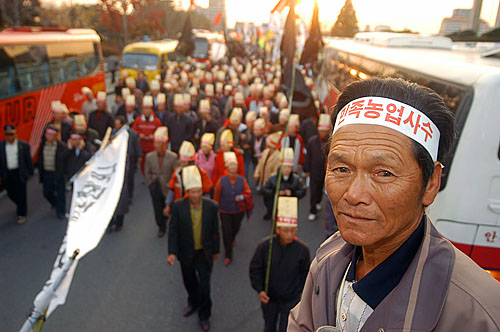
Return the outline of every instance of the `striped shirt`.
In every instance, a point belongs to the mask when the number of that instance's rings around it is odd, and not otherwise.
[[[52,144],[52,145],[47,142],[44,144],[43,153],[43,158],[44,158],[43,162],[43,166],[45,171],[55,171],[56,169],[56,156],[57,144]]]

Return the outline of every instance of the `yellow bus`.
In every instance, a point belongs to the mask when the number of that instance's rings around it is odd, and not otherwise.
[[[178,41],[176,40],[159,40],[155,41],[137,42],[129,44],[123,49],[121,63],[122,67],[121,72],[126,71],[130,77],[137,78],[139,71],[143,71],[149,81],[154,79],[156,75],[160,74],[163,77],[167,67],[167,62],[175,57],[175,51]]]

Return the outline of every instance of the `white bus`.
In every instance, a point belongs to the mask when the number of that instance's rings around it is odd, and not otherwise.
[[[322,76],[338,90],[342,91],[345,85],[355,80],[366,79],[373,76],[402,78],[431,88],[443,97],[451,111],[455,114],[458,131],[458,136],[451,158],[444,162],[441,190],[435,201],[429,209],[428,214],[441,234],[450,240],[461,250],[500,280],[500,60],[499,53],[489,52],[487,57],[473,51],[454,50],[451,42],[442,37],[423,37],[418,35],[379,33],[360,33],[353,39],[327,39],[323,54]]]

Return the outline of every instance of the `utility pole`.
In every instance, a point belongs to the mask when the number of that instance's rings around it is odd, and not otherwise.
[[[477,36],[478,33],[479,35],[480,20],[480,16],[482,5],[483,0],[474,0],[473,8],[472,9],[471,26],[471,30],[475,32]]]
[[[500,28],[500,0],[499,2],[498,9],[496,18],[495,27],[496,28]]]
[[[21,25],[20,14],[20,0],[14,0],[14,20],[15,26],[19,26]]]
[[[122,4],[123,12],[122,18],[123,32],[124,46],[128,44],[128,31],[127,22],[128,24],[127,13],[128,1],[126,0],[122,0]]]

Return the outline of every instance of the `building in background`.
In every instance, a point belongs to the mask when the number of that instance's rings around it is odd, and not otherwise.
[[[213,31],[223,31],[223,23],[225,19],[225,0],[209,0],[209,4],[208,8],[196,8],[195,11],[206,16],[209,21],[213,24]],[[218,20],[218,15],[220,17]],[[215,22],[216,20],[220,22]],[[214,24],[214,22],[217,23],[218,24]]]
[[[439,33],[441,35],[448,35],[453,33],[471,29],[471,23],[473,13],[472,9],[454,9],[452,17],[445,18],[442,20],[441,27]],[[478,36],[490,30],[489,24],[483,19],[481,19],[479,25]]]

